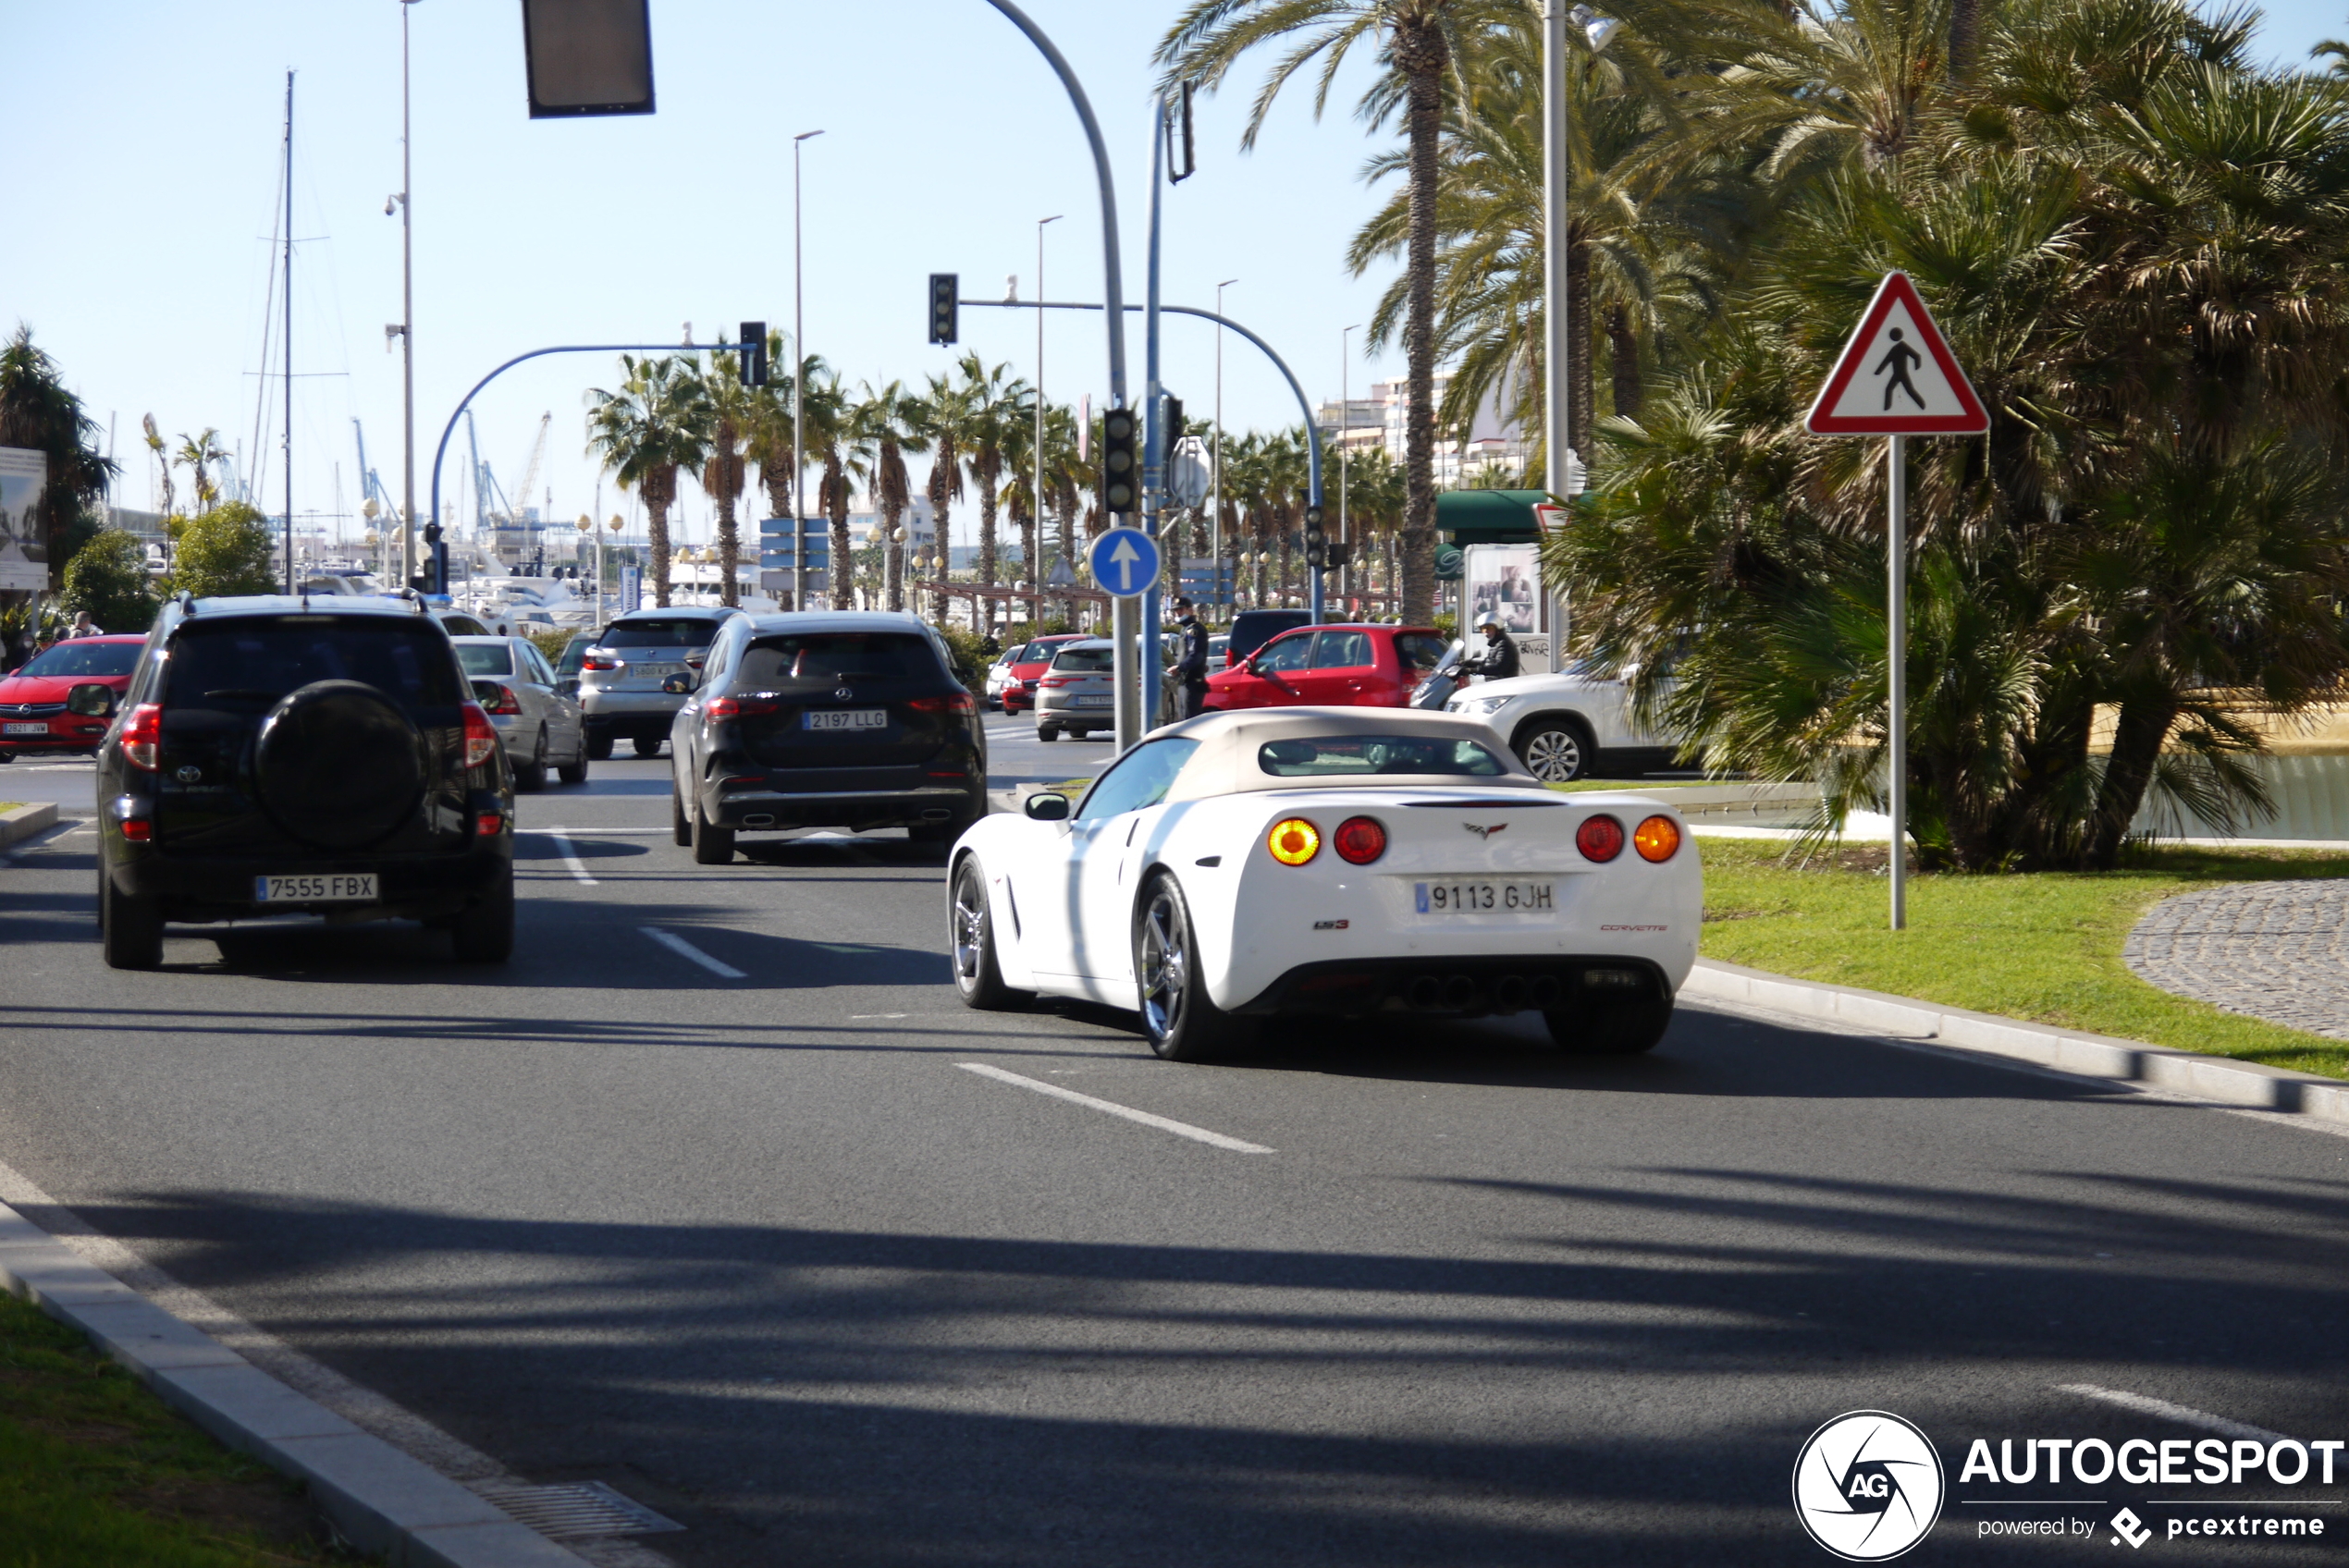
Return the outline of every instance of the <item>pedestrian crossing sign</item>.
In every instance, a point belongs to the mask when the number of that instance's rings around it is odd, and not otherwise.
[[[1887,274],[1810,410],[1805,428],[1817,435],[1909,435],[1976,434],[1987,429],[1987,414],[1909,277],[1898,271]]]

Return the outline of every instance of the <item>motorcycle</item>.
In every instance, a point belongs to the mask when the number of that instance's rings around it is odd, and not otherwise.
[[[1413,689],[1408,705],[1414,709],[1443,711],[1449,700],[1468,680],[1463,667],[1464,643],[1456,640],[1440,661]]]

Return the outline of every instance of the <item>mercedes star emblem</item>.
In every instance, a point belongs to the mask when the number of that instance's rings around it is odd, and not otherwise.
[[[842,702],[853,700],[853,690],[843,685],[836,689],[833,694],[836,700]]]

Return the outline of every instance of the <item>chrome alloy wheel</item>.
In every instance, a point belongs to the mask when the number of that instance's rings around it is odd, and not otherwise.
[[[955,884],[953,923],[953,963],[957,986],[967,993],[978,985],[987,945],[989,913],[983,878],[966,864]]]
[[[1528,741],[1524,761],[1529,770],[1545,782],[1571,782],[1579,777],[1585,766],[1580,738],[1569,729],[1548,729],[1536,733]]]
[[[1178,897],[1163,883],[1153,893],[1143,920],[1140,948],[1142,1012],[1146,1027],[1153,1040],[1164,1040],[1174,1035],[1182,1026],[1189,977],[1189,959],[1184,913]]]

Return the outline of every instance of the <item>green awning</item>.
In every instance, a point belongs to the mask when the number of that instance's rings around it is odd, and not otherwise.
[[[1436,523],[1439,533],[1455,544],[1536,544],[1541,537],[1533,508],[1538,504],[1558,504],[1547,491],[1521,490],[1458,490],[1438,493]]]

